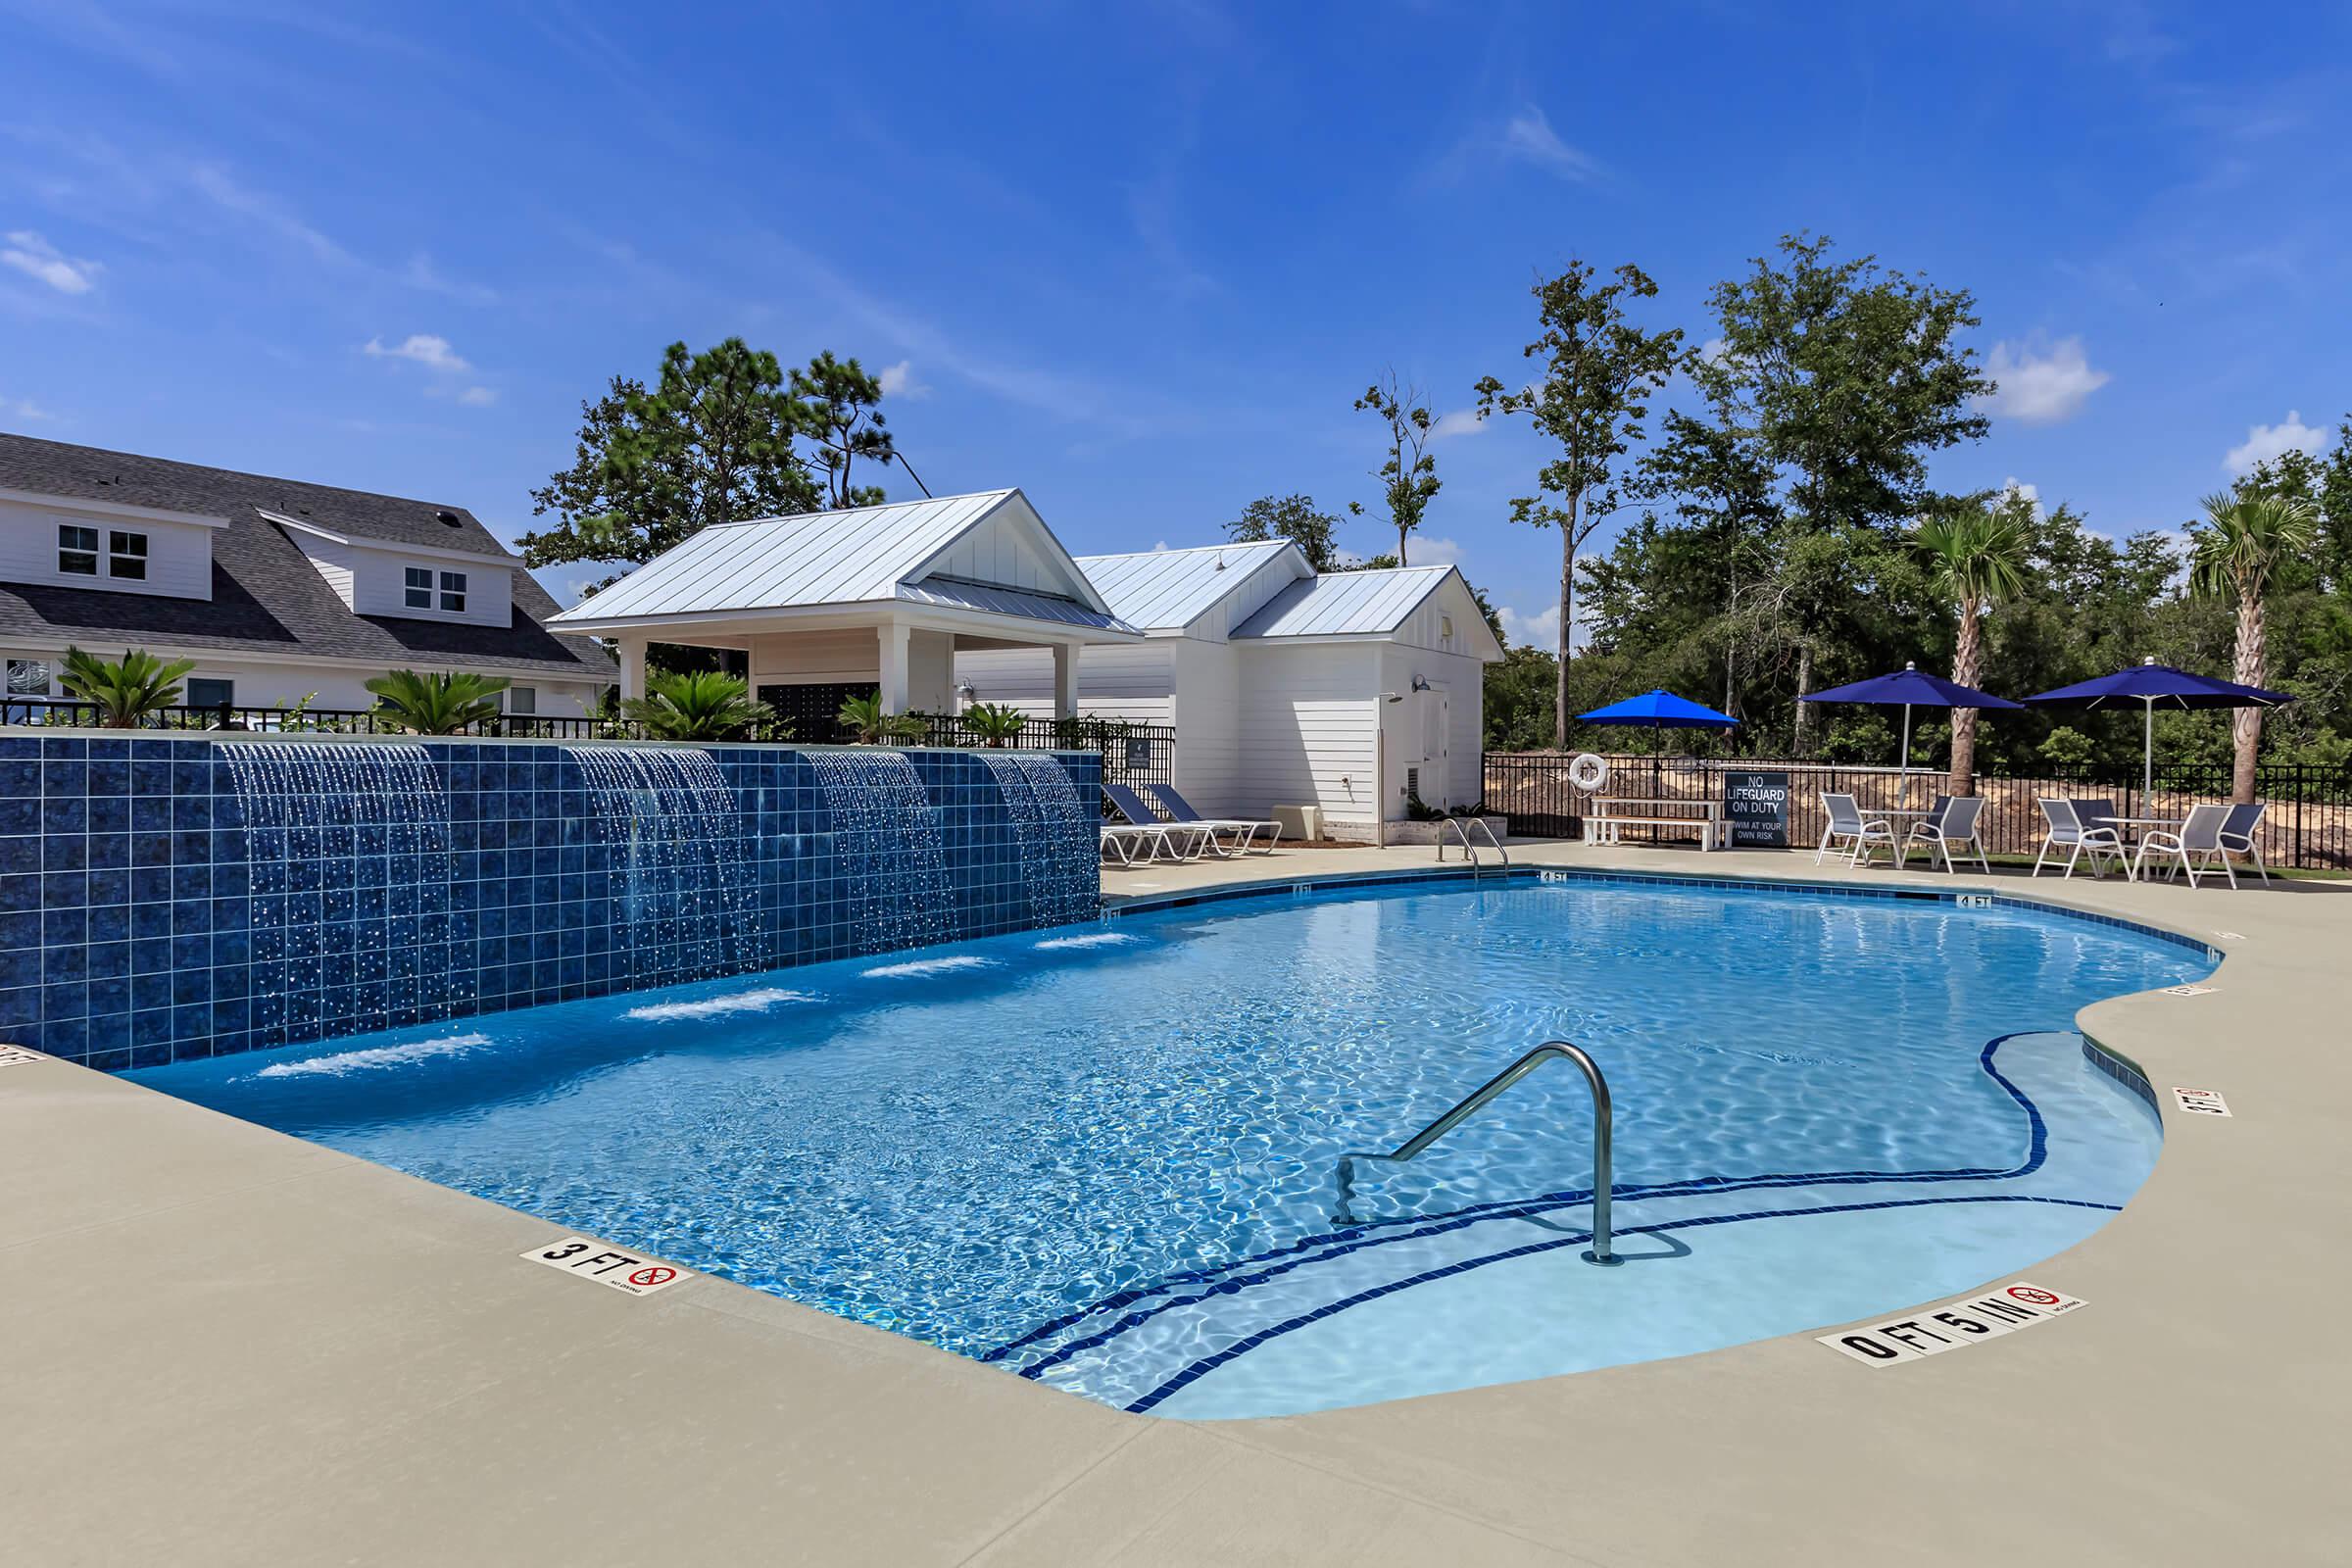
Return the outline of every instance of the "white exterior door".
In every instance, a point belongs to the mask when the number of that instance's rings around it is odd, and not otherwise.
[[[1448,698],[1445,687],[1434,686],[1420,695],[1419,790],[1424,804],[1442,810],[1450,808],[1449,717]]]

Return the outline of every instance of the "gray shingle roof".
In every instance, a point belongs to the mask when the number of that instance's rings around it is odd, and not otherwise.
[[[507,628],[353,613],[282,530],[260,515],[272,511],[357,539],[456,550],[509,561],[511,555],[466,508],[282,479],[0,433],[0,489],[175,511],[227,519],[228,527],[215,531],[213,598],[208,601],[0,581],[0,633],[74,639],[98,650],[168,639],[172,647],[357,661],[396,667],[419,661],[446,665],[524,666],[551,676],[608,680],[614,669],[611,659],[586,637],[556,635],[538,623],[559,610],[551,596],[518,565],[511,572],[515,616]]]

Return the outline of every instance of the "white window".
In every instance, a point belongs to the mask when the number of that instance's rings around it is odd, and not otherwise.
[[[197,677],[186,681],[184,696],[185,706],[201,709],[225,709],[234,705],[234,685],[231,679]]]
[[[47,696],[51,692],[52,666],[42,660],[7,660],[6,674],[8,694],[18,696]]]
[[[467,581],[466,572],[443,571],[439,574],[440,586],[440,608],[444,612],[463,613],[466,609]]]
[[[523,715],[536,714],[536,692],[534,688],[515,686],[506,689],[506,711],[511,714]]]
[[[405,606],[412,609],[430,609],[432,601],[432,573],[429,568],[410,567],[405,571]]]
[[[130,580],[146,580],[150,541],[145,533],[119,530],[109,530],[108,576]]]
[[[60,524],[58,530],[58,567],[61,574],[98,576],[98,530],[94,527],[67,524]]]

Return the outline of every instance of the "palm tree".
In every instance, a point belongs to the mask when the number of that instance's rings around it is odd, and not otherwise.
[[[869,745],[915,739],[923,735],[927,727],[922,719],[906,714],[896,714],[885,711],[879,693],[871,696],[846,699],[837,712],[837,722],[853,733],[857,744]]]
[[[1982,614],[1991,605],[2020,593],[2028,565],[2030,543],[2027,531],[2016,518],[1980,509],[1921,518],[1912,540],[1926,560],[1931,581],[1937,591],[1957,605],[1960,618],[1952,680],[1973,688],[1982,677]],[[1949,794],[1972,795],[1977,709],[1957,709],[1952,711]]]
[[[423,735],[456,735],[501,717],[500,696],[512,683],[508,678],[466,673],[420,674],[408,670],[395,670],[364,682],[365,688],[378,698],[376,712],[407,730]]]
[[[2265,597],[2281,561],[2308,553],[2318,540],[2318,514],[2302,497],[2243,493],[2218,493],[2203,500],[2204,521],[2195,529],[2190,579],[2194,592],[2236,599],[2236,624],[2233,679],[2241,685],[2262,686],[2266,675]],[[2255,799],[2257,758],[2263,720],[2260,707],[2236,709],[2231,726],[2234,750],[2232,799],[2241,804]]]
[[[1004,748],[1017,740],[1027,720],[1025,712],[1011,706],[981,703],[972,705],[962,715],[966,724],[990,748]]]
[[[723,740],[742,736],[768,715],[765,706],[750,697],[746,681],[717,671],[668,672],[652,677],[649,696],[623,702],[622,711],[655,738],[673,741]]]
[[[69,695],[93,704],[98,710],[99,725],[110,728],[135,728],[150,714],[180,703],[180,680],[195,664],[188,659],[166,663],[146,651],[126,651],[121,661],[110,662],[76,648],[68,648],[61,681]]]

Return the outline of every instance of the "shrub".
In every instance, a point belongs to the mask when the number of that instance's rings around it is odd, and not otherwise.
[[[659,673],[649,681],[650,695],[623,703],[623,713],[657,739],[675,741],[703,741],[741,738],[750,734],[773,735],[782,722],[773,719],[765,706],[749,696],[746,681],[717,671]]]
[[[512,684],[508,678],[468,673],[420,674],[411,670],[395,670],[364,682],[366,689],[378,698],[375,713],[411,732],[423,735],[455,735],[496,720],[502,715],[498,697]]]
[[[166,663],[145,651],[126,651],[121,661],[107,661],[75,648],[68,648],[61,681],[69,694],[96,706],[101,727],[135,728],[150,716],[181,702],[180,680],[193,666],[194,661],[183,660]]]

